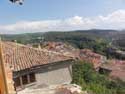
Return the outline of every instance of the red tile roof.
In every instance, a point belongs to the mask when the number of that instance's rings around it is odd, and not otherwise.
[[[82,49],[80,52],[80,56],[81,60],[85,60],[93,64],[94,68],[97,69],[100,67],[105,60],[104,56],[101,55],[93,52],[92,50],[86,49]]]
[[[65,56],[57,52],[50,51],[46,50],[38,49],[30,47],[28,47],[24,45],[19,44],[10,42],[2,42],[2,51],[5,64],[6,63],[10,64],[10,65],[13,69],[13,71],[18,71],[23,70],[29,68],[30,68],[41,65],[48,64],[50,63],[63,61],[72,59],[71,57]]]
[[[116,78],[118,78],[122,80],[123,81],[125,81],[125,70],[122,70],[120,71],[115,70],[111,72],[110,77],[118,79]]]
[[[108,63],[103,64],[101,67],[107,69],[120,71],[123,70],[125,70],[125,61],[117,60],[109,60]]]
[[[109,62],[102,65],[101,68],[103,68],[111,71],[110,76],[114,78],[118,78],[124,81],[125,81],[125,61],[119,60],[110,60]]]

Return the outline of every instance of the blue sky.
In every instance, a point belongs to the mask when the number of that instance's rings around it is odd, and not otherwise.
[[[82,29],[101,28],[114,28],[117,23],[115,25],[110,23],[104,22],[104,20],[103,18],[108,19],[107,17],[108,17],[113,14],[114,19],[112,20],[114,21],[116,21],[114,20],[123,22],[121,24],[125,23],[121,20],[125,20],[125,0],[24,0],[24,5],[20,6],[19,5],[10,3],[9,0],[0,0],[0,31],[4,31],[2,33],[6,32],[9,33],[18,33],[28,32],[29,30],[28,28],[27,30],[28,27],[21,26],[22,22],[23,23],[29,26],[34,26],[34,28],[38,28],[29,31],[36,32],[39,31],[44,32],[42,31],[60,30],[67,30]],[[98,25],[96,26],[91,26],[91,21],[92,21],[94,25],[94,21],[96,20],[96,25],[98,22]],[[119,13],[121,13],[122,17],[120,17],[120,20],[114,17],[118,16]],[[100,25],[98,20],[101,16],[101,20],[100,22],[103,22],[102,25]],[[118,29],[123,29],[123,28],[125,24],[121,27],[115,28]],[[46,26],[40,25],[42,24],[47,24]],[[111,24],[112,26],[110,27],[107,25]],[[80,28],[82,27],[88,27],[86,28]],[[75,21],[75,27],[74,24],[74,19]],[[58,27],[54,27],[55,25],[58,26]],[[11,30],[7,29],[10,28],[11,28]],[[71,26],[71,23],[72,24],[74,25]],[[31,22],[32,24],[32,25],[30,24]],[[60,28],[57,28],[59,27],[60,25]],[[54,26],[52,25],[55,24]],[[64,28],[67,27],[69,28]]]

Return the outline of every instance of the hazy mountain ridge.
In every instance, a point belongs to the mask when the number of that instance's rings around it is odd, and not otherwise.
[[[25,44],[29,43],[40,42],[40,39],[38,38],[42,38],[43,39],[44,37],[44,41],[70,41],[74,40],[79,41],[84,41],[82,42],[86,41],[84,40],[91,41],[98,39],[102,39],[110,41],[113,41],[113,44],[117,46],[125,47],[125,30],[119,31],[121,30],[117,31],[119,30],[110,30],[92,29],[90,30],[80,30],[68,31],[62,32],[64,31],[54,31],[48,32],[42,33],[44,32],[32,33],[16,34],[5,34],[1,35],[1,36],[3,40],[7,40],[12,41],[17,40],[17,41]]]

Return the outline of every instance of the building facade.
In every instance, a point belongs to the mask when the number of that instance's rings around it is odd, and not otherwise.
[[[72,80],[72,70],[73,58],[61,54],[57,52],[47,51],[49,50],[38,49],[15,43],[9,42],[2,42],[2,47],[3,59],[2,57],[3,62],[5,65],[4,67],[6,68],[6,64],[8,65],[10,70],[11,70],[11,84],[10,86],[14,87],[16,92],[17,93],[22,90],[26,88],[40,88],[45,87],[51,85],[69,84]],[[10,94],[15,94],[13,93],[15,92],[11,93],[7,93]],[[6,74],[8,70],[5,70]],[[5,77],[9,78],[8,76]],[[13,90],[14,91],[14,88]]]
[[[68,60],[66,61],[58,62],[51,64],[35,67],[31,69],[24,70],[16,72],[14,72],[14,76],[13,76],[15,84],[16,91],[19,91],[26,88],[30,87],[31,88],[35,88],[33,87],[38,88],[47,87],[51,85],[56,85],[67,84],[71,83],[72,79],[72,60]]]

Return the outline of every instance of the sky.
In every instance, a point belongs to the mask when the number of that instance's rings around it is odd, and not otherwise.
[[[17,33],[23,33],[38,32],[57,31],[79,30],[92,29],[125,29],[125,0],[24,0],[24,4],[21,6],[17,4],[13,4],[7,0],[0,0],[0,33],[10,34]]]

